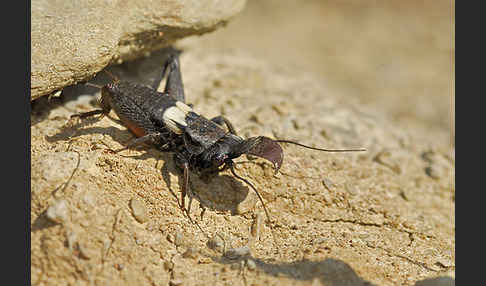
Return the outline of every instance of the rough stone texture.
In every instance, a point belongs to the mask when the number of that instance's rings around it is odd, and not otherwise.
[[[447,132],[423,133],[398,127],[375,109],[365,108],[352,98],[342,99],[312,74],[281,66],[272,65],[241,52],[215,53],[200,49],[196,44],[186,46],[181,58],[187,100],[202,114],[211,117],[221,114],[226,115],[242,136],[259,135],[293,139],[303,143],[332,148],[345,147],[365,147],[369,151],[362,153],[323,153],[285,145],[285,159],[279,175],[273,176],[272,166],[263,160],[249,161],[244,157],[238,159],[237,172],[255,184],[263,197],[274,221],[273,233],[262,217],[263,210],[250,189],[227,172],[207,184],[195,177],[190,178],[200,199],[193,199],[192,215],[207,235],[185,217],[179,208],[180,180],[170,155],[146,148],[114,154],[104,152],[106,148],[117,149],[133,137],[126,128],[109,118],[86,120],[73,126],[68,124],[69,115],[95,108],[86,95],[70,102],[69,92],[45,105],[40,101],[33,107],[31,132],[32,136],[32,239],[32,285],[76,284],[81,285],[201,285],[347,285],[453,285],[455,273],[455,216],[454,155]],[[152,66],[161,65],[163,54],[156,53],[148,60],[110,69],[118,75],[142,82],[149,80]],[[69,206],[69,219],[56,224],[46,218],[45,210],[58,200],[65,200]],[[129,202],[133,199],[141,200],[151,219],[142,225],[132,216]],[[216,233],[224,239],[223,250],[249,248],[248,254],[241,257],[225,257],[220,242],[214,247]],[[207,209],[200,219],[201,204]],[[60,188],[72,176],[72,181]]]
[[[224,24],[244,7],[245,0],[175,0],[157,1],[145,0],[135,1],[117,0],[95,1],[90,0],[72,1],[36,0],[31,2],[31,98],[35,99],[43,95],[49,94],[64,87],[89,78],[111,63],[133,59],[169,44],[176,40],[189,35],[198,35],[211,31]]]

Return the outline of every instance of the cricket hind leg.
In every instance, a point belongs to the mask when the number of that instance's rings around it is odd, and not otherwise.
[[[165,62],[163,67],[162,72],[158,78],[154,82],[152,86],[155,90],[157,90],[159,82],[163,79],[167,71],[167,78],[165,87],[164,92],[169,94],[177,100],[185,103],[185,98],[184,89],[180,67],[179,54],[180,56],[181,51],[171,47],[167,58]]]
[[[71,115],[71,118],[79,118],[81,119],[93,116],[99,114],[106,115],[105,111],[100,109],[99,110],[95,110],[87,112],[75,114]]]
[[[103,116],[108,115],[111,110],[111,106],[105,102],[104,103],[103,98],[100,103],[102,108],[103,109],[98,109],[86,112],[74,114],[70,116],[71,120],[73,118],[79,118],[81,119],[89,117],[100,114]]]
[[[92,120],[99,120],[103,118],[104,116],[108,115],[109,111],[108,109],[108,112],[102,109],[98,109],[87,112],[80,113],[74,114],[72,114],[66,125],[68,127],[74,127],[78,125],[79,123],[83,122],[83,119],[92,118],[94,119]],[[92,117],[99,114],[101,115],[97,118]]]

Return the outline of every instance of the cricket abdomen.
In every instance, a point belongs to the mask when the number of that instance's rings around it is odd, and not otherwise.
[[[141,137],[147,134],[146,130],[142,127],[139,126],[134,122],[127,119],[122,119],[120,118],[124,125],[137,137]]]

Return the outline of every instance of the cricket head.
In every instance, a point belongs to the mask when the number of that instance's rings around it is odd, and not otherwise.
[[[232,134],[228,134],[198,155],[196,160],[198,169],[208,169],[218,167],[225,163],[228,165],[232,165],[232,160],[239,157],[244,154],[256,156],[270,161],[274,166],[277,172],[281,166],[283,161],[283,151],[279,144],[273,140],[267,137],[261,136],[244,139],[238,136]]]
[[[283,150],[280,145],[276,141],[264,136],[258,136],[256,137],[252,137],[245,140],[241,143],[237,149],[240,155],[244,154],[256,156],[270,161],[274,166],[277,173],[283,162],[284,155]]]

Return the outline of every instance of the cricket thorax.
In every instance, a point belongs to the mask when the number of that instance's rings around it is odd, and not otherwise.
[[[199,154],[193,157],[194,161],[193,166],[197,170],[211,169],[216,168],[222,165],[225,161],[233,159],[242,155],[240,146],[244,143],[244,139],[238,136],[226,132],[226,135]]]

